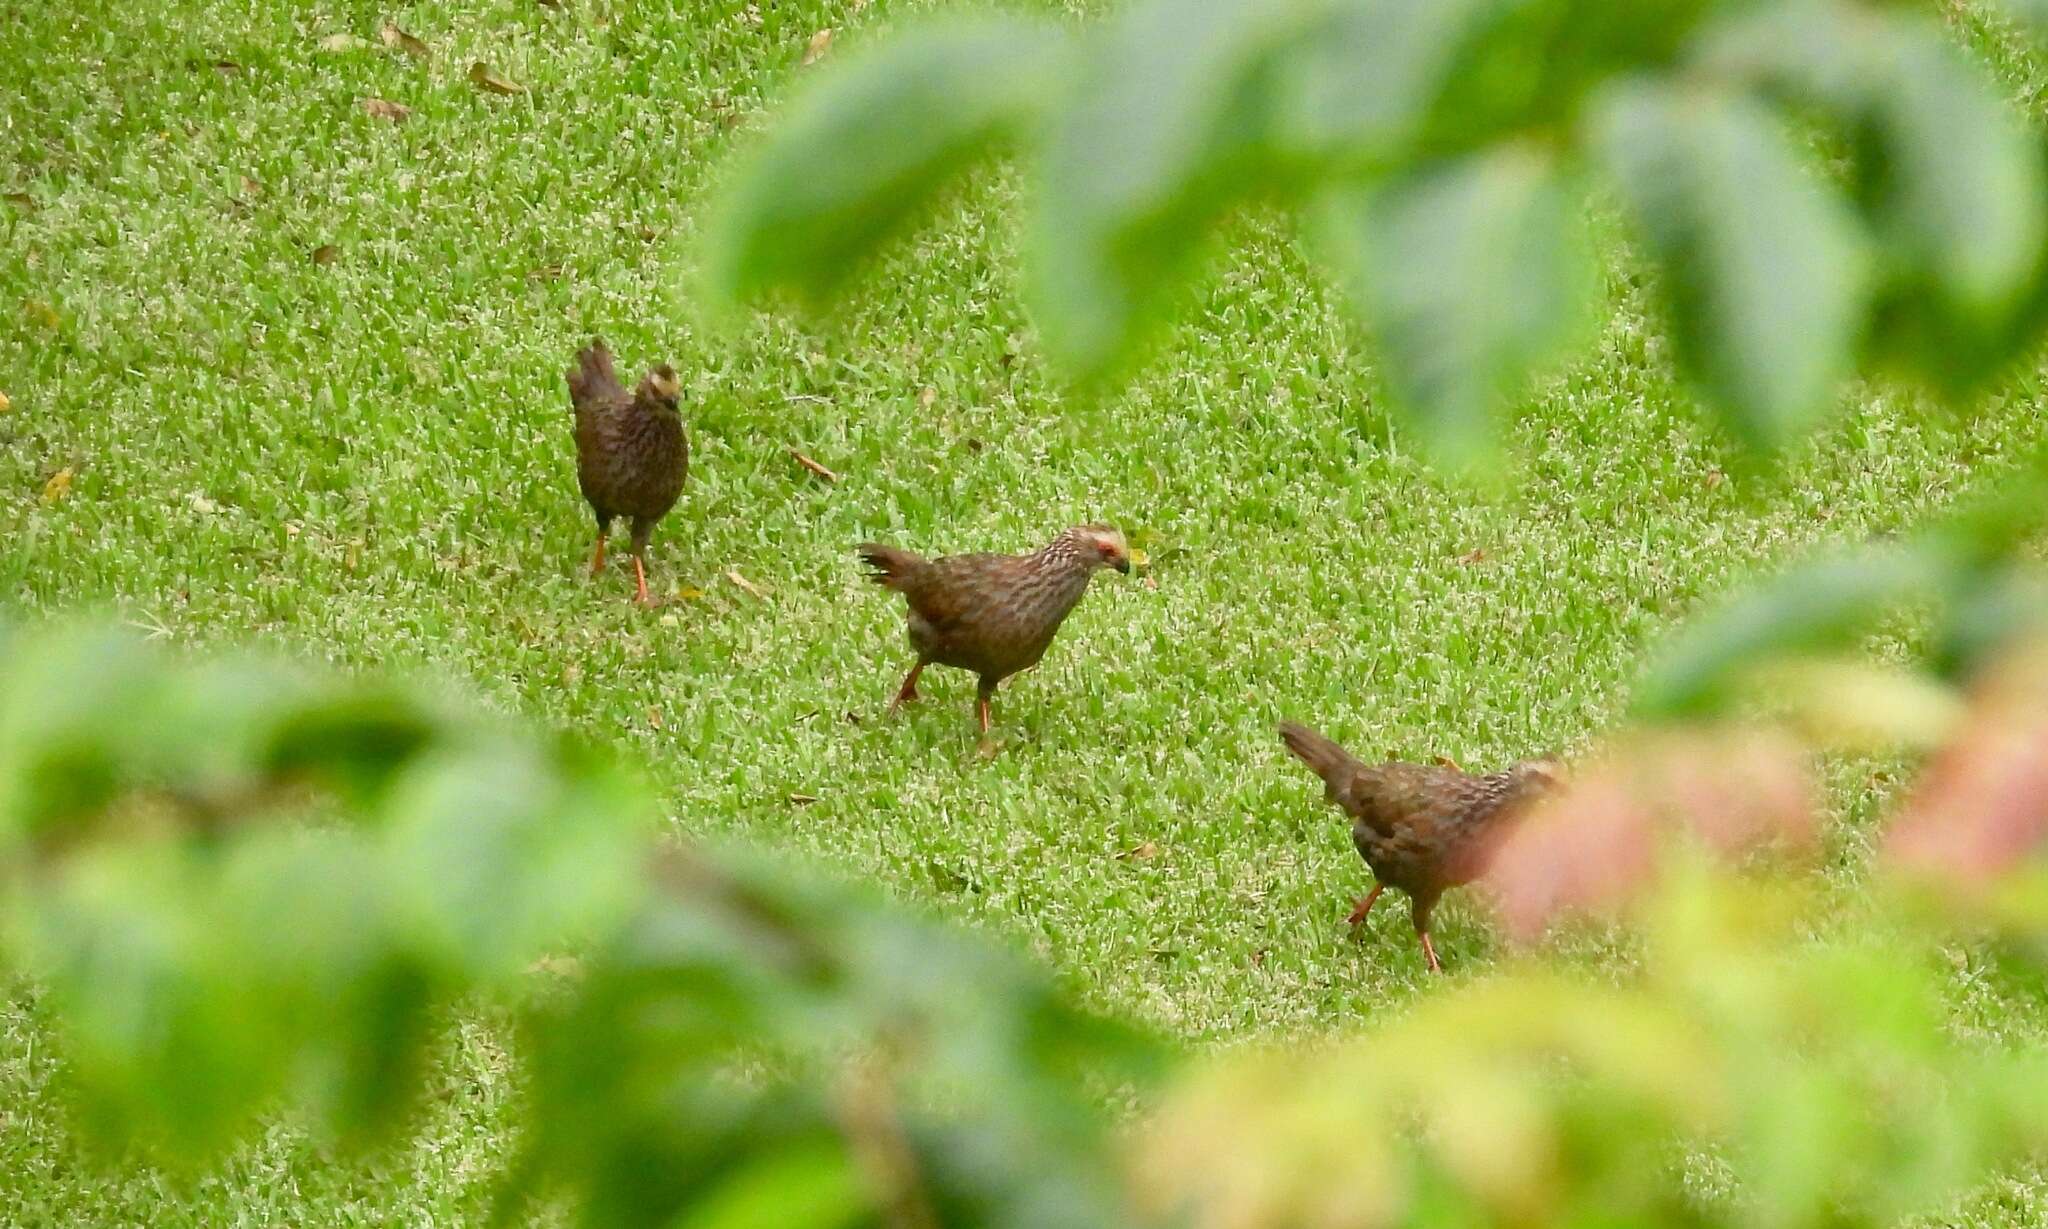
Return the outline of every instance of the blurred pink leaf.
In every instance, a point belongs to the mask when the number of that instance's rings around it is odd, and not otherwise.
[[[1483,884],[1512,939],[1525,942],[1538,938],[1560,914],[1610,911],[1633,899],[1655,874],[1657,846],[1671,836],[1682,832],[1731,860],[1771,843],[1804,847],[1813,840],[1816,813],[1811,782],[1798,744],[1780,734],[1758,729],[1690,729],[1617,741],[1570,777],[1563,789],[1538,804],[1497,849]]]
[[[1888,835],[1885,852],[1894,863],[1966,886],[1980,885],[2004,873],[2048,844],[2048,646],[2040,646],[1994,672],[1978,696],[1958,736],[1935,757]]]

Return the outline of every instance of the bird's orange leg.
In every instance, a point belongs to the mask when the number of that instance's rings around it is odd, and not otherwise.
[[[1423,929],[1418,932],[1429,970],[1434,973],[1442,973],[1442,965],[1435,951],[1429,930]]]
[[[920,698],[916,685],[922,670],[927,664],[921,660],[912,667],[899,691],[889,706],[888,713],[892,716],[904,703],[914,702]]]
[[[591,568],[591,572],[594,576],[603,572],[606,559],[606,535],[601,531],[597,537]]]
[[[1346,919],[1347,925],[1355,929],[1364,923],[1369,912],[1384,888],[1385,884],[1376,884],[1368,894],[1356,902],[1354,908]]]
[[[639,555],[633,555],[636,576],[637,592],[637,601],[644,606],[653,606],[646,581],[643,563]]]
[[[977,715],[980,732],[984,735],[989,733],[991,726],[991,708],[989,696],[982,693],[977,700]]]

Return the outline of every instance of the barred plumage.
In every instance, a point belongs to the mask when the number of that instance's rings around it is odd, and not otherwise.
[[[630,396],[616,378],[613,356],[600,338],[577,354],[577,365],[566,373],[576,420],[579,486],[597,521],[598,529],[592,572],[604,567],[606,538],[614,519],[630,517],[638,599],[649,604],[643,556],[655,525],[672,507],[682,491],[688,468],[688,440],[679,412],[680,385],[673,367],[663,364],[650,369]]]
[[[980,677],[976,716],[984,734],[990,725],[990,699],[1001,679],[1038,663],[1063,621],[1081,599],[1094,572],[1106,566],[1129,572],[1128,552],[1122,534],[1108,525],[1093,524],[1067,529],[1045,547],[1029,555],[966,554],[929,560],[908,551],[871,542],[858,549],[875,582],[903,593],[908,601],[908,631],[917,659],[890,709],[917,698],[916,682],[924,666],[934,663],[972,671]]]
[[[1352,817],[1353,844],[1378,880],[1369,894],[1358,902],[1348,920],[1358,926],[1385,886],[1397,887],[1411,897],[1413,923],[1431,970],[1441,970],[1429,932],[1429,916],[1443,891],[1470,882],[1484,872],[1497,844],[1518,817],[1558,782],[1556,766],[1547,760],[1526,760],[1503,772],[1475,776],[1451,767],[1397,762],[1366,764],[1317,731],[1299,723],[1283,722],[1279,730],[1288,748],[1324,780],[1328,799]]]

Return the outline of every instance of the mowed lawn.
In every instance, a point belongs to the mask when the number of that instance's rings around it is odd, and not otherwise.
[[[1109,398],[1073,397],[1041,362],[1019,302],[1015,238],[1026,175],[993,167],[872,273],[836,321],[710,320],[691,293],[709,195],[827,26],[838,57],[917,6],[826,2],[299,5],[280,0],[0,3],[0,492],[0,617],[99,611],[193,649],[258,642],[358,669],[400,669],[459,682],[492,704],[615,746],[646,765],[681,835],[767,842],[1039,953],[1082,997],[1207,1047],[1326,1032],[1395,1013],[1429,985],[1399,905],[1352,945],[1339,919],[1367,879],[1340,820],[1272,732],[1281,716],[1310,720],[1361,751],[1491,766],[1531,752],[1579,750],[1619,718],[1645,654],[1692,610],[1817,544],[1900,531],[1988,481],[2047,430],[2032,378],[1955,419],[1889,389],[1851,389],[1827,433],[1773,470],[1746,466],[1693,415],[1624,253],[1615,252],[1611,317],[1596,345],[1517,408],[1505,481],[1476,491],[1435,476],[1381,406],[1371,355],[1279,216],[1245,217],[1153,359]],[[5,1224],[430,1224],[475,1217],[516,1114],[497,1028],[458,1021],[418,1145],[370,1158],[334,1158],[281,1124],[217,1174],[98,1169],[64,1132],[51,1082],[59,1054],[32,989],[16,983],[0,1006],[0,1206]],[[1102,575],[1044,663],[998,693],[998,753],[978,755],[968,676],[928,674],[925,702],[894,721],[882,712],[909,661],[899,600],[862,582],[852,547],[870,537],[930,552],[1035,548],[1065,524],[1113,520],[1151,560],[1136,578]],[[689,487],[652,549],[657,611],[632,606],[630,570],[587,576],[590,519],[575,489],[564,365],[593,332],[635,370],[664,359],[681,371],[694,452]],[[1953,955],[1957,1027],[1985,1038],[2048,1038],[2040,998],[1960,947]],[[1849,890],[1888,790],[1874,762],[1831,761],[1829,874]],[[1455,980],[1506,957],[1476,908],[1458,901],[1438,913],[1437,939]],[[2048,1194],[2021,1179],[1956,1212],[1964,1223],[2043,1223]],[[2044,75],[2014,38],[1962,32],[2028,98]],[[1588,967],[1628,961],[1627,945],[1574,941],[1560,955]],[[425,44],[424,59],[379,38],[388,18]],[[488,93],[468,79],[474,62],[525,92]],[[411,108],[403,124],[369,114],[364,98]],[[798,466],[793,448],[843,476],[834,486]],[[1912,642],[1902,619],[1874,649]]]

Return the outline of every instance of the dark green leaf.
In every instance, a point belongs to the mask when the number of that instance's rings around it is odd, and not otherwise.
[[[1899,547],[1805,565],[1775,579],[1720,613],[1694,622],[1660,657],[1637,692],[1634,708],[1643,716],[1657,718],[1702,715],[1729,702],[1750,670],[1783,656],[1849,644],[1884,611],[1914,598],[1939,594],[1954,574],[1955,562],[1948,551],[1918,546]]]
[[[1116,14],[1100,29],[1076,86],[1054,120],[1043,159],[1041,200],[1033,232],[1031,274],[1038,319],[1049,351],[1078,377],[1099,378],[1127,359],[1158,316],[1167,290],[1186,269],[1220,213],[1258,184],[1271,185],[1277,174],[1268,142],[1274,53],[1302,28],[1304,8],[1281,0],[1146,0]]]
[[[279,714],[275,724],[266,730],[257,762],[269,777],[302,779],[344,793],[349,801],[363,805],[381,794],[407,763],[430,747],[443,730],[437,717],[398,689],[360,686],[333,688]]]
[[[1810,178],[1767,112],[1742,99],[1637,82],[1612,90],[1598,116],[1598,140],[1653,255],[1663,271],[1681,363],[1745,438],[1767,447],[1794,438],[1824,412],[1850,368],[1868,283],[1868,254],[1863,236],[1843,202]]]
[[[1397,406],[1409,413],[1441,456],[1461,465],[1487,456],[1495,436],[1493,415],[1504,400],[1525,386],[1532,371],[1582,332],[1597,287],[1582,195],[1547,153],[1516,145],[1442,164],[1373,191],[1344,192],[1329,201],[1325,223],[1337,236],[1331,247],[1347,289],[1382,345],[1387,380]]]
[[[980,17],[940,23],[905,32],[869,54],[827,66],[818,85],[800,98],[740,173],[723,202],[708,248],[710,289],[727,303],[782,290],[814,302],[828,298],[876,246],[909,223],[947,179],[1033,116],[1062,79],[1064,42],[1050,26],[1014,18]]]

